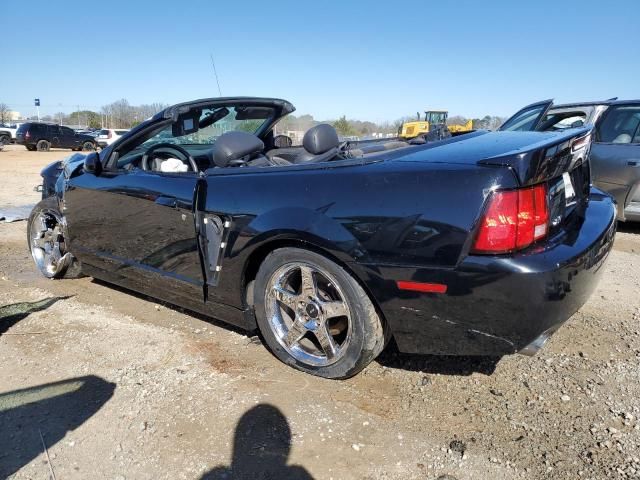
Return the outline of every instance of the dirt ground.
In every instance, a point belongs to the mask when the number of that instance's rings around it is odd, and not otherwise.
[[[278,362],[256,338],[213,321],[88,278],[50,282],[37,274],[26,247],[26,221],[0,225],[0,478],[31,479],[175,479],[263,478],[268,479],[565,479],[640,478],[640,227],[621,226],[601,284],[588,303],[559,331],[537,357],[508,356],[497,362],[488,359],[403,356],[390,349],[358,376],[346,381],[328,381],[299,373]],[[40,195],[32,191],[43,165],[69,154],[63,151],[33,152],[11,145],[0,153],[0,206],[34,204]]]

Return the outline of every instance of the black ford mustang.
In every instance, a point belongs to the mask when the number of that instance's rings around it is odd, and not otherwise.
[[[341,144],[333,127],[322,123],[307,132],[300,147],[273,131],[278,120],[295,109],[285,100],[256,98],[218,98],[173,105],[137,127],[102,152],[72,156],[43,170],[43,200],[32,211],[27,236],[34,261],[45,276],[56,278],[87,274],[259,332],[275,355],[284,362],[306,372],[330,378],[349,378],[373,360],[392,337],[401,351],[428,354],[502,355],[518,352],[531,354],[586,301],[596,284],[615,234],[615,208],[610,197],[591,187],[589,167],[590,129],[576,127],[559,133],[478,131],[422,145],[398,141]]]

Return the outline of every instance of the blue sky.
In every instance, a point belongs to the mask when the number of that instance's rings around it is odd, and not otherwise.
[[[390,120],[430,108],[447,108],[453,114],[476,116],[487,114],[508,115],[527,103],[553,97],[556,102],[639,97],[640,62],[635,57],[640,34],[636,16],[637,0],[600,2],[592,1],[441,1],[437,2],[313,1],[128,1],[88,2],[40,0],[9,1],[3,9],[2,45],[12,52],[0,61],[0,101],[27,115],[34,114],[33,98],[41,97],[43,113],[75,110],[75,105],[92,109],[124,97],[134,104],[158,102],[170,103],[218,95],[209,54],[214,54],[223,95],[281,96],[295,104],[299,113],[311,113],[318,119],[332,119],[344,114],[354,119]]]

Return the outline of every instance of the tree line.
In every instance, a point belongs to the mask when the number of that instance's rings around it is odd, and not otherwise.
[[[61,112],[51,115],[45,115],[41,117],[42,121],[74,126],[94,128],[131,128],[170,105],[162,103],[156,103],[137,105],[132,105],[125,99],[121,99],[101,107],[100,112],[86,109],[67,113]],[[416,117],[405,116],[395,120],[379,123],[368,121],[349,119],[344,115],[334,120],[318,121],[310,114],[305,115],[289,115],[280,121],[277,126],[278,132],[295,131],[305,131],[320,123],[329,123],[333,125],[340,135],[366,137],[375,134],[396,134],[403,123],[416,120]],[[481,118],[473,118],[473,128],[496,130],[503,122],[505,118],[487,115]],[[0,123],[10,123],[9,115],[10,109],[8,105],[0,102]],[[448,118],[447,124],[465,124],[469,118],[457,115]],[[33,116],[28,120],[35,120],[38,118]]]
[[[161,103],[157,103],[137,105],[131,105],[125,98],[100,107],[102,108],[98,111],[90,110],[86,109],[74,111],[69,113],[61,112],[45,115],[40,117],[41,121],[55,123],[63,125],[93,128],[109,128],[128,129],[151,117],[156,113],[168,107],[168,104]],[[0,102],[0,123],[10,123],[9,113],[10,111],[8,105]],[[38,120],[37,116],[29,116],[27,120]]]
[[[305,131],[314,126],[320,123],[329,123],[335,127],[339,135],[346,137],[352,136],[365,137],[371,136],[374,134],[397,134],[404,123],[418,120],[415,116],[408,116],[402,117],[391,122],[387,121],[380,123],[349,119],[344,115],[335,120],[318,121],[310,114],[298,116],[289,115],[279,122],[277,127],[279,132],[288,131]],[[497,116],[487,115],[481,118],[472,118],[473,129],[486,129],[495,130],[504,122],[505,118]],[[464,125],[470,119],[457,115],[448,118],[447,125]]]

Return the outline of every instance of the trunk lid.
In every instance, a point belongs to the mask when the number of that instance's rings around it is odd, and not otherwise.
[[[438,163],[458,163],[510,168],[521,187],[545,183],[547,187],[549,204],[550,224],[552,230],[575,211],[583,212],[589,197],[590,179],[589,157],[591,142],[591,128],[576,128],[561,132],[477,132],[428,145],[397,160],[406,161]]]
[[[478,160],[477,163],[481,165],[492,165],[509,167],[514,171],[521,185],[536,184],[556,177],[573,170],[581,163],[587,162],[591,141],[590,128],[576,128],[561,133],[521,132],[501,132],[494,134],[509,141],[504,142],[505,147],[516,147],[509,150]],[[520,140],[524,142],[519,145],[514,144],[512,140]]]

